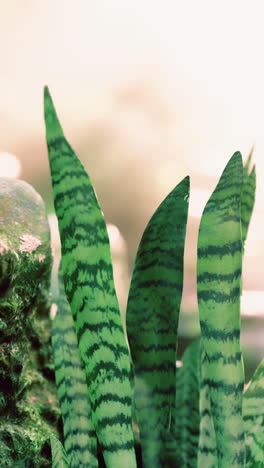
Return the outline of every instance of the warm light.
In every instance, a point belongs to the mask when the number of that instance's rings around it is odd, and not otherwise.
[[[184,158],[187,163],[191,169],[197,173],[205,175],[211,177],[219,178],[222,173],[223,169],[229,160],[236,150],[243,151],[243,146],[244,145],[240,144],[239,148],[234,148],[232,141],[228,141],[225,145],[225,149],[223,149],[223,145],[218,145],[218,147],[212,146],[206,146],[198,151],[197,148],[190,149],[185,155]],[[243,153],[243,159],[247,158],[247,153]]]
[[[57,312],[58,306],[56,305],[58,304],[52,303],[50,311],[50,316],[51,320],[54,320],[55,317]]]
[[[125,247],[125,243],[123,238],[117,226],[113,224],[109,223],[108,225],[107,223],[107,230],[109,237],[111,248],[114,254],[115,253],[123,252],[123,251]]]
[[[248,258],[257,257],[262,255],[263,241],[263,212],[258,210],[259,209],[254,209],[246,241],[245,248],[245,256]],[[254,263],[254,269],[256,266]]]
[[[259,291],[251,290],[245,290],[247,291],[243,291],[243,293],[241,297],[241,314],[245,315],[254,316],[264,316],[264,291],[260,290]]]
[[[189,208],[189,215],[193,217],[200,218],[207,202],[211,196],[211,192],[209,190],[203,189],[197,189],[193,188],[190,193]]]
[[[20,162],[16,156],[12,154],[4,152],[0,153],[0,177],[5,177],[18,178],[21,172],[21,166]]]

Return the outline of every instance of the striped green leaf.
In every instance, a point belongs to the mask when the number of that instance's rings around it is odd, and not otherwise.
[[[94,426],[103,451],[107,468],[134,468],[136,464],[132,426],[130,374],[130,361],[114,285],[112,264],[108,236],[105,221],[99,205],[90,179],[80,161],[66,140],[56,114],[48,89],[45,87],[45,98],[44,102],[47,140],[55,209],[58,220],[62,250],[62,267],[66,294],[70,305],[75,325],[80,353],[84,363]]]
[[[243,412],[245,433],[246,453],[247,451],[246,460],[246,468],[264,468],[264,358],[256,370],[244,394],[243,401]]]
[[[240,215],[243,178],[243,168],[241,155],[238,151],[232,157],[226,167],[215,190],[209,200],[203,213],[199,229],[198,248],[197,278],[198,300],[203,355],[202,366],[201,393],[205,387],[210,402],[212,422],[215,432],[218,468],[224,468],[229,467],[236,468],[244,466],[245,458],[244,438],[242,412],[242,402],[244,383],[244,375],[242,355],[240,345],[240,288],[242,260],[241,217]],[[206,448],[206,440],[200,440],[199,449],[203,448],[205,456]],[[200,467],[211,466],[204,455],[204,463]],[[207,412],[201,407],[201,414],[204,418]],[[205,435],[201,429],[201,438]],[[208,446],[208,454],[212,447]]]
[[[146,227],[138,249],[130,287],[127,308],[127,331],[130,348],[135,371],[135,397],[136,415],[140,433],[144,468],[165,467],[163,455],[165,449],[167,433],[173,432],[171,428],[175,410],[175,385],[178,318],[182,294],[183,276],[183,258],[188,206],[189,188],[189,176],[174,188],[157,209]]]
[[[71,468],[87,467],[94,468],[98,467],[97,456],[97,443],[96,436],[92,421],[91,408],[88,395],[84,367],[80,356],[74,324],[70,308],[65,294],[62,275],[60,270],[59,281],[59,296],[57,313],[52,325],[52,345],[54,358],[57,393],[63,421],[64,443],[66,453]]]
[[[199,434],[199,425],[200,421],[199,410],[200,378],[200,339],[197,339],[188,346],[182,357],[182,367],[177,369],[176,380],[176,409],[175,430],[177,445],[177,450],[179,454],[179,459],[178,466],[188,468],[197,468],[197,461]]]
[[[69,468],[70,466],[68,462],[66,454],[63,446],[59,440],[53,435],[51,435],[50,438],[52,457],[52,468]]]

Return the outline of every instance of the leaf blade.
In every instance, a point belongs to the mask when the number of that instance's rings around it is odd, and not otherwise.
[[[71,468],[76,468],[83,466],[94,468],[98,467],[97,456],[97,443],[95,430],[93,425],[91,407],[89,399],[85,376],[84,366],[80,356],[74,324],[69,304],[66,298],[63,283],[62,273],[60,268],[59,277],[59,292],[58,307],[56,315],[52,325],[52,346],[54,358],[55,370],[55,375],[58,399],[62,415],[63,423],[64,441],[65,449]]]
[[[242,262],[242,249],[240,207],[243,178],[243,170],[241,154],[237,152],[232,157],[226,167],[215,190],[209,200],[203,213],[199,229],[197,275],[199,312],[204,355],[202,364],[204,377],[201,382],[201,388],[208,387],[212,418],[215,431],[218,467],[223,468],[227,466],[238,467],[244,466],[245,455],[243,426],[242,421],[242,396],[244,385],[243,361],[240,345],[240,289]]]
[[[157,209],[148,224],[143,234],[138,250],[130,287],[127,308],[127,333],[136,374],[135,383],[135,395],[136,411],[142,446],[144,467],[163,466],[162,454],[165,449],[165,435],[171,431],[171,419],[174,415],[175,405],[175,383],[178,319],[182,293],[183,271],[183,257],[187,217],[189,189],[189,178],[187,177],[174,188]]]
[[[130,375],[130,362],[115,291],[109,241],[105,221],[89,177],[80,161],[66,140],[60,125],[47,86],[44,93],[44,105],[47,141],[52,181],[55,209],[58,219],[62,250],[62,266],[66,293],[75,323],[80,352],[85,365],[88,388],[92,409],[93,422],[102,448],[107,466],[135,468],[136,464],[132,426]]]

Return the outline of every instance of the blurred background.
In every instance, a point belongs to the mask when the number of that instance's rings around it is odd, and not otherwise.
[[[45,200],[52,228],[54,252],[59,252],[48,164],[43,116],[43,85],[48,85],[66,135],[90,174],[107,221],[111,242],[116,283],[121,308],[124,313],[131,274],[137,247],[147,222],[163,198],[188,174],[192,179],[185,259],[184,290],[180,323],[180,354],[190,339],[199,333],[195,278],[197,237],[200,215],[228,160],[239,149],[245,159],[255,144],[253,160],[257,168],[257,187],[256,202],[247,240],[244,267],[242,306],[242,344],[245,355],[246,377],[250,376],[264,354],[264,276],[262,272],[264,257],[263,229],[264,213],[264,149],[263,114],[264,110],[263,19],[264,6],[262,1],[224,0],[217,2],[206,0],[195,1],[161,0],[44,0],[0,0],[0,175],[20,178],[32,184]]]

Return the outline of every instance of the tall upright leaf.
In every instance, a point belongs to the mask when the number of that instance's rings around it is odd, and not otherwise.
[[[243,401],[243,412],[245,432],[246,454],[246,468],[264,468],[264,359],[263,359],[256,370],[244,394]]]
[[[217,454],[218,468],[225,468],[229,466],[233,468],[244,467],[245,457],[244,437],[242,413],[242,399],[244,384],[244,375],[242,355],[240,345],[240,287],[242,259],[241,216],[241,193],[243,181],[243,170],[241,154],[237,152],[232,157],[226,167],[215,190],[209,200],[202,215],[199,232],[198,245],[197,282],[200,323],[202,335],[201,339],[204,355],[202,364],[203,368],[203,377],[201,383],[201,389],[207,385],[209,394],[213,424],[215,431]]]
[[[45,110],[46,132],[55,208],[58,219],[62,250],[62,265],[66,295],[70,304],[77,333],[77,337],[81,356],[84,361],[94,426],[103,450],[107,468],[134,468],[136,464],[132,426],[130,375],[130,360],[121,320],[113,279],[113,273],[108,236],[105,221],[89,178],[83,166],[65,138],[59,122],[47,87],[46,86],[44,104]]]
[[[143,457],[144,468],[165,467],[163,456],[166,443],[166,434],[173,431],[172,425],[175,409],[175,385],[177,338],[178,319],[182,294],[183,278],[183,258],[188,206],[189,188],[189,177],[185,177],[169,194],[154,213],[145,230],[139,246],[131,282],[127,307],[127,331],[135,373],[135,400],[137,421],[139,426]]]
[[[180,459],[179,466],[187,468],[197,468],[197,461],[199,434],[199,425],[200,421],[199,412],[200,374],[200,339],[196,339],[186,349],[182,357],[182,367],[177,369],[176,382],[176,412],[175,429],[177,445],[177,449]]]
[[[97,443],[96,436],[92,421],[91,407],[87,391],[84,367],[79,352],[76,333],[70,307],[65,294],[61,269],[59,277],[59,290],[58,309],[52,325],[52,344],[55,367],[55,374],[58,398],[63,420],[64,442],[65,449],[69,463],[71,468],[87,467],[94,468],[98,467],[97,456]]]

